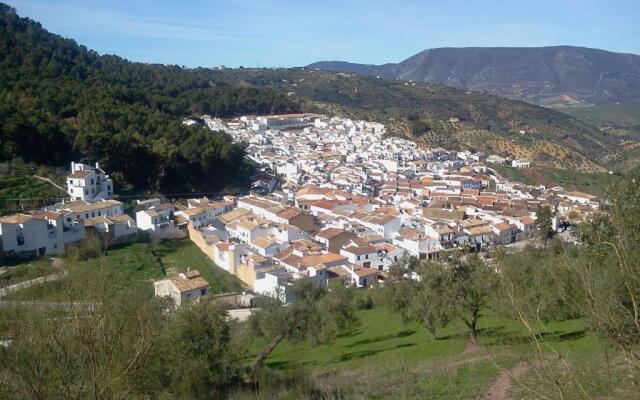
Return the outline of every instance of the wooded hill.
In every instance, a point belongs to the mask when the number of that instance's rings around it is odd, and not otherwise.
[[[182,126],[181,119],[187,115],[207,113],[224,117],[253,113],[288,112],[298,110],[298,105],[273,90],[238,87],[210,81],[206,74],[174,66],[152,65],[130,62],[116,56],[100,55],[71,40],[49,33],[36,22],[18,16],[12,8],[0,2],[0,160],[8,160],[18,157],[33,163],[61,166],[73,159],[97,160],[113,176],[120,188],[131,183],[136,189],[161,190],[167,192],[196,189],[200,191],[220,189],[226,184],[246,182],[246,170],[237,167],[243,163],[244,151],[242,146],[235,144],[225,134],[214,134],[202,128]]]

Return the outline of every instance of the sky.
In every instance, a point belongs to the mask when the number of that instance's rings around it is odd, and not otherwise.
[[[36,20],[50,31],[70,38],[102,54],[116,54],[133,61],[181,65],[189,67],[210,67],[224,65],[230,67],[280,67],[303,66],[316,61],[335,60],[376,64],[400,61],[424,49],[437,47],[573,45],[640,54],[640,0],[465,0],[397,0],[393,1],[367,0],[136,0],[117,1],[97,0],[0,0],[16,8],[19,15]]]

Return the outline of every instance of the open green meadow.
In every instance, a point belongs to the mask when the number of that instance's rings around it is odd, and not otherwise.
[[[560,169],[543,167],[521,168],[515,168],[507,166],[493,166],[494,169],[503,177],[509,180],[521,182],[528,185],[545,185],[546,187],[561,186],[568,190],[575,190],[597,195],[603,195],[609,185],[620,178],[615,175],[604,173],[584,173],[575,171]]]
[[[517,321],[490,315],[480,320],[479,346],[470,346],[466,328],[462,323],[454,322],[439,331],[437,340],[430,337],[425,328],[414,322],[406,322],[398,315],[380,307],[356,312],[360,323],[349,332],[339,337],[332,343],[319,345],[307,342],[284,341],[267,360],[268,374],[293,381],[303,372],[311,376],[313,384],[323,387],[326,392],[339,393],[345,398],[412,399],[440,398],[455,399],[473,399],[491,391],[493,386],[508,373],[516,373],[517,379],[507,379],[507,392],[518,398],[539,398],[531,395],[532,388],[553,397],[554,386],[545,380],[550,371],[569,366],[575,371],[575,382],[592,392],[604,394],[612,389],[601,368],[593,368],[589,375],[584,375],[585,367],[604,365],[606,352],[596,337],[587,333],[582,320],[555,321],[535,326],[539,350],[528,331]],[[619,388],[620,398],[633,398],[629,388]],[[267,387],[258,398],[273,398]],[[612,376],[619,376],[624,372],[619,368],[612,367]],[[294,398],[299,392],[293,391],[278,398]],[[255,352],[265,343],[253,342]],[[576,384],[568,378],[563,386]],[[566,398],[580,398],[572,395],[565,394]]]
[[[211,261],[188,239],[171,241],[165,240],[155,243],[131,243],[122,245],[106,250],[103,257],[90,259],[78,262],[78,265],[71,265],[70,268],[92,268],[96,275],[101,274],[107,284],[117,289],[137,286],[152,293],[153,281],[191,269],[198,269],[203,277],[210,283],[212,291],[217,293],[237,291],[242,288],[241,282],[232,275],[217,266]],[[9,299],[39,299],[56,300],[63,296],[65,280],[57,282],[50,282],[13,293],[5,298]]]
[[[432,338],[420,323],[406,321],[398,314],[377,305],[373,308],[356,311],[357,322],[332,342],[320,344],[307,340],[285,339],[265,361],[259,394],[243,389],[230,394],[230,398],[283,399],[316,398],[373,399],[425,399],[436,398],[459,399],[512,399],[554,398],[579,399],[582,392],[589,393],[591,398],[612,399],[633,399],[636,392],[629,386],[629,370],[625,368],[620,354],[611,348],[605,348],[597,337],[589,333],[583,319],[532,323],[533,336],[520,321],[497,316],[490,310],[478,322],[478,345],[470,344],[466,326],[457,319],[437,331],[437,339]],[[234,277],[213,264],[188,239],[147,243],[131,243],[107,250],[102,258],[95,258],[68,264],[69,268],[80,268],[107,283],[111,289],[139,288],[152,296],[152,281],[190,269],[198,269],[211,284],[215,293],[239,290],[242,284]],[[74,288],[65,280],[50,282],[11,294],[6,299],[58,301],[73,301]],[[248,366],[253,358],[266,344],[265,339],[246,336],[247,353],[239,362]],[[489,393],[504,393],[504,397],[494,397]],[[245,329],[236,329],[237,334],[244,336]],[[16,268],[29,268],[26,264]]]

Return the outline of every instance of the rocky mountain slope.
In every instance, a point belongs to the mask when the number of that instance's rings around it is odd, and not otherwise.
[[[437,83],[458,88],[490,93],[504,97],[546,105],[592,103],[604,104],[630,100],[640,100],[640,56],[572,46],[555,46],[531,48],[439,48],[426,50],[396,64],[370,65],[331,61],[311,64],[308,68],[375,75],[390,79]]]

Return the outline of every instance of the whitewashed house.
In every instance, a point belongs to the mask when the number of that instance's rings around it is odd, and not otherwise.
[[[33,256],[56,255],[64,254],[66,244],[79,241],[85,238],[84,221],[75,222],[66,227],[63,222],[63,214],[47,211],[33,215],[17,214],[0,217],[0,256],[10,257],[15,256]]]
[[[184,303],[199,301],[200,298],[210,293],[210,285],[200,274],[198,270],[189,270],[176,276],[154,282],[154,291],[156,297],[171,297],[178,306]]]
[[[67,192],[72,200],[83,200],[91,202],[108,199],[112,198],[114,194],[113,189],[113,180],[100,168],[97,162],[94,167],[86,164],[71,162],[71,174],[67,176]]]

